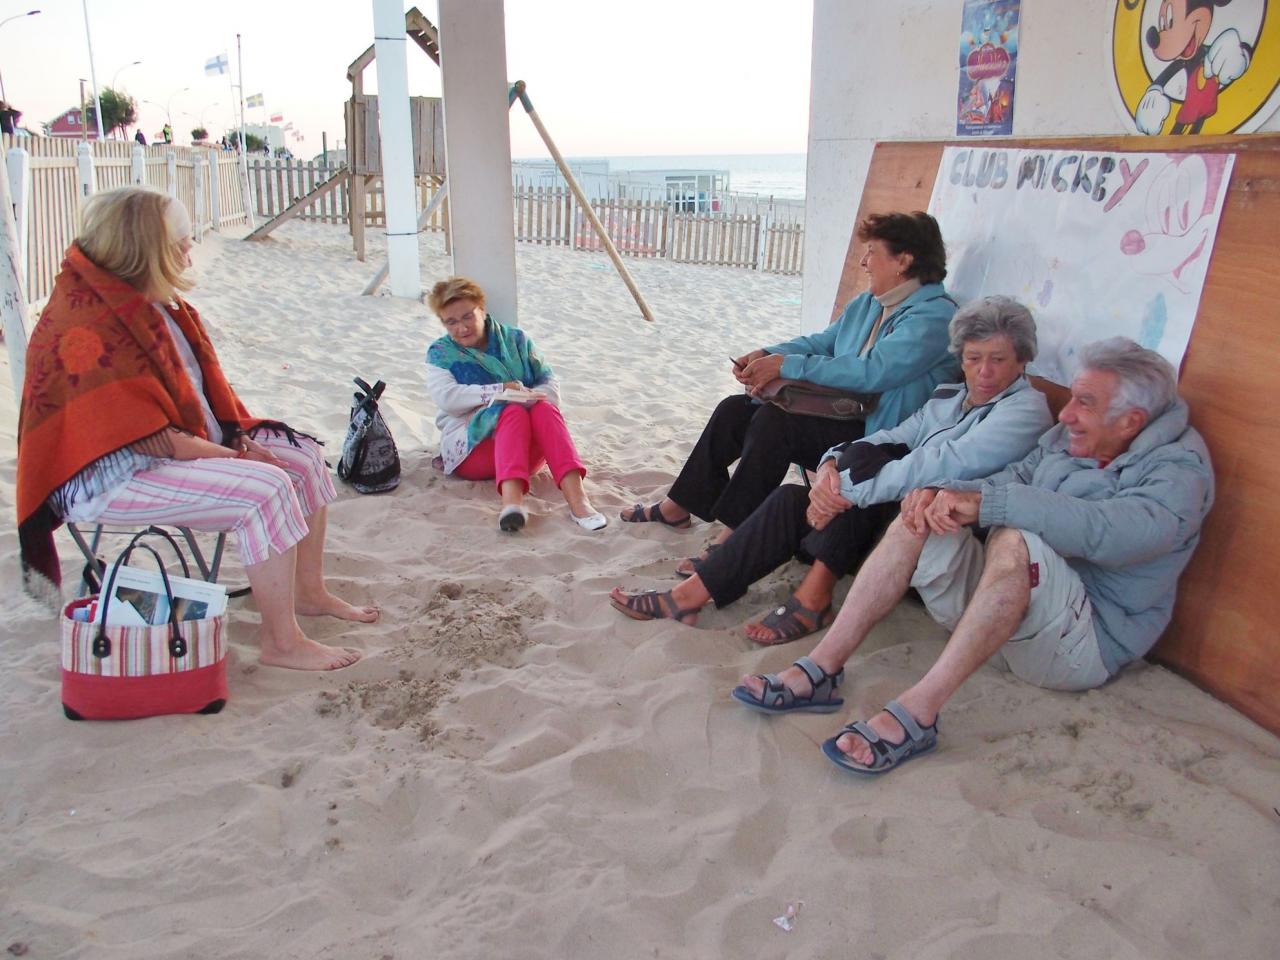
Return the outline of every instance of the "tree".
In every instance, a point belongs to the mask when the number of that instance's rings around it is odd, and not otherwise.
[[[137,119],[136,101],[127,94],[108,87],[101,91],[99,97],[102,108],[104,133],[109,136],[112,132],[118,129],[124,134],[125,128],[136,123]],[[89,129],[96,129],[96,104],[89,102],[86,112],[86,123]]]
[[[205,141],[208,137],[208,132],[206,128],[202,127],[197,127],[191,130],[191,134],[193,141]]]
[[[264,142],[260,137],[255,134],[246,132],[246,140],[248,148],[248,152],[253,153],[259,152],[263,149]],[[240,139],[240,130],[234,128],[226,131],[225,135],[228,141],[233,144],[238,143]]]

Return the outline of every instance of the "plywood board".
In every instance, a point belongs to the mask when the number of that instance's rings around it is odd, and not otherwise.
[[[1280,489],[1280,417],[1273,388],[1280,376],[1280,318],[1273,261],[1280,238],[1280,135],[1251,135],[1226,137],[1096,138],[997,141],[999,146],[1103,150],[1235,152],[1237,159],[1190,344],[1181,369],[1180,391],[1192,408],[1192,422],[1206,438],[1214,461],[1218,492],[1198,549],[1181,580],[1173,621],[1151,655],[1183,674],[1280,735]],[[880,143],[875,150],[858,214],[926,209],[944,146],[943,142]],[[832,316],[867,286],[859,263],[862,245],[851,239]]]

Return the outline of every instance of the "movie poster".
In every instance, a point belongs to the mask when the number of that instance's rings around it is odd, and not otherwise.
[[[1008,135],[1012,133],[1020,6],[1020,0],[965,0],[959,49],[959,85],[956,135],[961,136]]]

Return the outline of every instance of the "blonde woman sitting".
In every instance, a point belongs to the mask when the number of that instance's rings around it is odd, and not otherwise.
[[[437,425],[441,434],[441,455],[446,473],[471,481],[496,480],[502,504],[498,526],[507,533],[521,530],[528,519],[523,504],[531,475],[546,462],[569,507],[571,519],[586,531],[602,529],[607,519],[593,508],[581,483],[586,473],[559,408],[559,385],[549,365],[543,362],[531,340],[519,329],[499,323],[486,314],[484,292],[475,282],[463,277],[453,277],[435,284],[428,301],[447,332],[427,349],[427,387],[438,408]]]
[[[183,274],[190,265],[191,223],[182,204],[148,188],[128,187],[96,195],[86,205],[83,230],[67,251],[52,293],[30,340],[19,424],[17,491],[21,549],[25,571],[58,583],[60,570],[52,533],[63,521],[128,525],[175,524],[202,531],[233,531],[262,617],[261,661],[268,665],[309,670],[341,669],[361,658],[359,649],[323,645],[304,635],[295,614],[324,615],[369,623],[378,618],[377,608],[349,604],[329,592],[322,570],[327,504],[337,498],[318,443],[278,421],[252,417],[230,386],[197,311],[178,294],[193,285]]]

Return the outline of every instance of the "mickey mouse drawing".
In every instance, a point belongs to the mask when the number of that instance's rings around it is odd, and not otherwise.
[[[1186,72],[1186,91],[1171,130],[1172,134],[1199,133],[1206,120],[1217,112],[1219,91],[1245,73],[1249,66],[1253,51],[1234,28],[1222,29],[1210,44],[1206,42],[1212,27],[1215,8],[1227,5],[1232,0],[1160,0],[1157,24],[1148,30],[1145,41],[1157,59],[1169,64],[1145,92],[1135,114],[1136,125],[1141,134],[1152,135],[1160,134],[1172,104],[1166,88],[1179,73]]]

